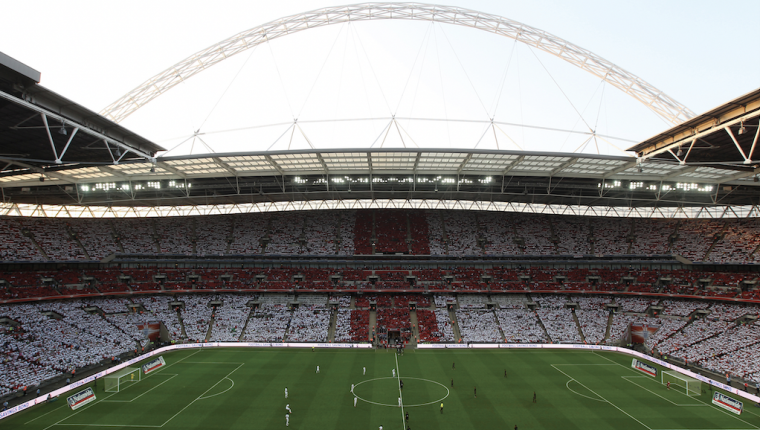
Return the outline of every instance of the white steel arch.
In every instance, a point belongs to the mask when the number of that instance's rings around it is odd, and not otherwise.
[[[278,19],[242,32],[196,53],[149,79],[101,111],[102,115],[119,122],[172,87],[229,57],[271,40],[308,29],[354,21],[395,19],[431,21],[474,28],[514,39],[560,58],[604,80],[640,102],[672,124],[678,124],[694,116],[692,111],[642,79],[589,51],[542,30],[499,16],[463,8],[419,3],[385,3],[372,2],[323,8]]]

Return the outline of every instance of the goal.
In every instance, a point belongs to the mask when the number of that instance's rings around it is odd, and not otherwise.
[[[104,377],[105,392],[118,392],[126,386],[141,380],[141,373],[139,368],[134,368],[128,367]]]
[[[697,379],[689,377],[673,371],[664,371],[661,374],[662,382],[663,386],[670,382],[671,386],[683,390],[688,396],[697,396],[701,394],[701,381]]]

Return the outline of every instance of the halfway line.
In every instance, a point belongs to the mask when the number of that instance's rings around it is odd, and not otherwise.
[[[400,372],[398,364],[398,358],[397,360],[398,354],[394,352],[394,356],[396,364],[396,368],[397,380],[399,391],[399,397],[401,401],[400,404],[401,408],[402,430],[406,428],[405,424],[404,415],[403,398],[402,391],[400,385]]]

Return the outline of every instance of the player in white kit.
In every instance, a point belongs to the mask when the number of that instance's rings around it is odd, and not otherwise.
[[[288,414],[292,414],[292,412],[289,406],[289,404],[286,405],[286,409],[288,413]]]
[[[316,373],[320,373],[320,369],[318,364],[316,367]]]
[[[355,396],[354,399],[354,407],[356,407],[358,398]]]
[[[286,427],[289,426],[289,414],[286,414]]]
[[[286,400],[288,397],[288,391],[287,387],[285,387],[284,393],[285,395]]]

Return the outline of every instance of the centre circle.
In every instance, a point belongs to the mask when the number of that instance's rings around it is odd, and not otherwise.
[[[403,408],[426,406],[439,403],[449,396],[450,390],[443,384],[429,379],[410,377],[404,377],[400,378],[404,383],[404,388],[399,394],[399,378],[395,377],[382,377],[362,381],[354,385],[353,392],[354,396],[365,402],[381,406],[396,407],[400,406],[395,401],[401,393]]]

